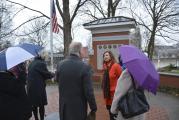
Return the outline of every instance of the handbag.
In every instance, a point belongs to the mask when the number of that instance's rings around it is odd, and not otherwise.
[[[133,87],[135,89],[130,90],[119,100],[118,104],[118,108],[121,112],[122,116],[125,118],[130,118],[144,113],[148,111],[149,109],[149,105],[147,101],[145,96],[144,91],[142,88],[136,88],[134,80],[132,76],[133,75],[131,75]]]

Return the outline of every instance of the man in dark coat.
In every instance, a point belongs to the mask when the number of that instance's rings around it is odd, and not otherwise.
[[[31,116],[31,107],[28,101],[26,93],[24,87],[25,86],[21,84],[22,79],[26,79],[19,76],[21,75],[17,76],[14,71],[14,70],[10,69],[12,70],[6,71],[0,71],[0,120],[28,120]],[[15,66],[14,68],[16,68]],[[17,74],[17,71],[16,72]]]
[[[97,109],[94,93],[92,86],[92,82],[91,77],[92,71],[88,65],[86,63],[82,62],[81,57],[80,59],[82,45],[78,42],[72,42],[70,45],[69,50],[70,56],[68,57],[64,60],[59,63],[57,67],[56,78],[59,83],[59,107],[60,120],[86,120],[87,116],[87,102],[89,105],[92,113],[96,114],[95,113]]]
[[[35,58],[29,66],[28,69],[27,86],[27,94],[32,105],[34,117],[35,117],[35,120],[39,120],[38,115],[38,109],[39,107],[40,119],[40,120],[44,120],[44,116],[45,110],[44,105],[47,105],[47,101],[46,86],[46,82],[44,82],[48,79],[50,79],[54,76],[53,75],[52,73],[48,71],[46,64],[42,56],[39,56]]]

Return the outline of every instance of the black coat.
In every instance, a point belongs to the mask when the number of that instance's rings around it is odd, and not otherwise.
[[[27,81],[27,93],[30,101],[32,105],[33,106],[37,107],[40,106],[47,105],[47,96],[46,91],[45,87],[46,89],[46,85],[45,81],[48,79],[51,79],[53,77],[52,73],[48,71],[45,61],[39,58],[36,58],[29,66],[28,70]]]
[[[57,68],[56,77],[58,82],[59,80],[59,104],[60,110],[59,108],[60,114],[60,120],[86,120],[87,114],[87,103],[89,103],[90,108],[92,111],[96,111],[97,109],[93,90],[92,85],[91,75],[92,71],[89,66],[81,61],[79,57],[75,55],[72,55],[58,64]]]
[[[28,120],[29,117],[31,117],[31,107],[28,101],[27,96],[25,91],[24,86],[19,79],[16,79],[16,78],[12,73],[8,72],[0,72],[0,120]]]

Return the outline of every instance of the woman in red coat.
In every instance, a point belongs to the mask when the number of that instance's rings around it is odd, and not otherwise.
[[[107,110],[109,111],[110,119],[111,120],[115,120],[114,117],[115,115],[110,112],[110,110],[114,94],[117,83],[117,81],[122,72],[122,68],[121,67],[116,61],[114,57],[114,56],[111,51],[106,51],[105,53],[104,51],[103,58],[103,72],[104,70],[102,85],[104,97],[106,105]]]

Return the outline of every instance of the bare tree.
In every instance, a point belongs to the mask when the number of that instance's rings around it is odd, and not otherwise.
[[[36,10],[22,4],[8,0],[4,0],[6,1],[17,6],[19,6],[21,7],[19,11],[14,14],[14,17],[19,13],[24,10],[26,9],[33,12],[39,13],[39,16],[35,16],[31,18],[24,22],[23,22],[18,26],[7,33],[5,34],[8,35],[14,34],[20,41],[18,41],[22,43],[30,40],[32,42],[42,46],[46,45],[46,42],[43,40],[38,40],[43,38],[41,37],[45,35],[39,35],[48,29],[45,29],[48,27],[49,29],[50,17],[46,15],[40,11]],[[64,44],[61,41],[62,38],[63,40],[62,33],[59,34],[61,35],[54,35],[54,39],[58,41],[57,42],[54,46],[56,51],[60,50],[62,49],[62,45],[60,44]],[[36,22],[41,20],[43,19],[46,21],[44,21],[42,26],[38,26],[38,23],[37,26],[39,27],[34,27],[35,23]],[[34,22],[32,21],[36,21],[32,24],[34,25],[31,24],[31,28],[29,28],[28,24]],[[21,29],[26,28],[26,30],[22,32]],[[58,25],[62,30],[62,26],[58,24]],[[45,32],[46,34],[47,36],[47,33]],[[57,44],[59,44],[59,45],[55,45]],[[45,19],[46,17],[46,20]],[[19,31],[21,32],[18,32]],[[38,36],[40,37],[37,37]]]
[[[62,30],[63,31],[64,47],[64,55],[66,56],[68,53],[68,47],[72,40],[71,30],[72,28],[72,24],[74,20],[74,19],[77,15],[80,8],[88,1],[90,0],[77,0],[77,3],[73,10],[74,11],[70,11],[69,0],[62,0],[62,5],[61,3],[60,5],[58,0],[56,0],[56,4],[58,9],[59,14],[60,13],[63,23],[63,25],[59,25],[59,26]],[[19,28],[20,27],[32,20],[37,19],[41,17],[44,17],[50,19],[50,17],[49,17],[43,13],[37,10],[32,9],[26,6],[19,3],[10,1],[11,0],[5,0],[7,1],[14,4],[21,6],[25,9],[27,9],[38,13],[42,15],[40,16],[39,16],[23,23],[19,26],[10,32],[13,32]]]
[[[178,22],[179,15],[179,11],[176,10],[176,8],[175,4],[176,0],[139,0],[137,1],[137,5],[135,8],[132,8],[131,6],[136,2],[133,0],[129,0],[130,5],[130,9],[131,12],[133,17],[137,20],[139,25],[143,26],[147,32],[145,33],[149,33],[148,43],[147,48],[147,52],[150,59],[152,59],[154,50],[155,42],[157,36],[161,37],[166,40],[167,39],[174,40],[171,36],[171,34],[177,34],[179,31],[179,20]],[[144,12],[142,13],[144,14],[138,14],[136,11],[135,13],[136,7],[137,7],[138,6],[140,6],[140,11]]]
[[[71,44],[72,38],[72,34],[71,30],[72,28],[72,24],[74,20],[74,19],[77,15],[79,10],[85,3],[89,1],[90,0],[78,0],[76,5],[74,9],[71,14],[70,16],[70,13],[69,0],[62,0],[62,5],[58,3],[60,2],[57,0],[56,0],[56,4],[59,12],[62,18],[63,24],[62,30],[63,30],[64,47],[64,55],[66,56],[68,53],[68,49],[70,42]]]
[[[115,17],[116,15],[116,11],[118,10],[117,6],[118,6],[121,0],[109,0],[107,1],[107,5],[106,5],[104,0],[89,0],[89,2],[87,6],[85,6],[84,10],[82,12],[87,15],[91,17],[91,18],[95,20],[95,19],[104,18],[111,17]]]
[[[114,17],[116,12],[116,9],[118,5],[121,0],[108,0],[108,17]]]
[[[4,41],[8,40],[10,35],[6,35],[6,32],[7,34],[10,30],[11,32],[12,24],[12,16],[13,18],[12,13],[12,6],[7,4],[6,3],[6,2],[1,0],[0,7],[0,41],[4,40],[2,41]]]
[[[88,4],[88,6],[87,4],[81,12],[85,14],[89,17],[91,17],[91,19],[95,20],[101,18],[106,18],[107,16],[107,8],[102,1],[103,0],[90,0]]]
[[[47,15],[46,15],[40,11],[36,10],[22,4],[8,0],[4,0],[10,3],[15,5],[23,7],[18,11],[18,12],[14,14],[14,16],[18,13],[22,11],[23,10],[27,9],[34,12],[38,13],[41,15],[32,18],[24,22],[23,22],[18,26],[12,30],[8,33],[6,34],[12,34],[13,33],[20,28],[26,24],[34,20],[42,18],[48,18],[46,19],[50,20],[50,17]],[[61,28],[62,28],[60,25],[58,26]],[[46,22],[49,23],[49,22],[50,21]]]
[[[10,41],[2,41],[4,42],[0,41],[0,51],[13,45],[10,43]]]
[[[46,47],[45,46],[47,45],[47,41],[45,40],[47,37],[48,30],[47,29],[48,25],[47,27],[48,23],[46,23],[45,19],[41,18],[41,19],[34,20],[30,25],[31,26],[25,27],[24,33],[24,37],[25,35],[27,39],[31,42],[40,46]]]

